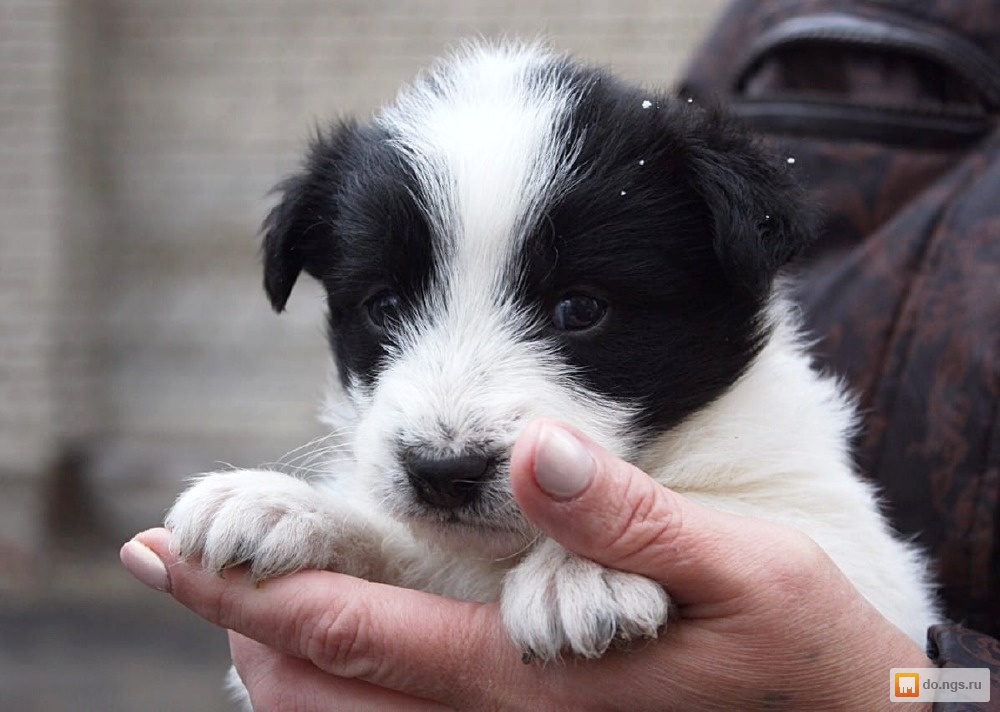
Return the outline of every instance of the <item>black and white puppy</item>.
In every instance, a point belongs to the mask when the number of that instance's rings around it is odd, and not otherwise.
[[[795,526],[818,542],[876,608],[919,643],[937,615],[922,558],[894,535],[881,515],[875,494],[853,471],[847,440],[855,422],[851,403],[834,380],[813,371],[776,275],[811,238],[811,220],[785,164],[762,151],[728,119],[675,98],[651,94],[532,44],[469,45],[418,78],[368,124],[341,123],[315,139],[303,170],[280,186],[282,198],[265,222],[265,288],[275,309],[281,312],[302,270],[321,282],[327,294],[331,344],[339,378],[324,414],[343,448],[310,479],[264,470],[218,472],[202,476],[180,497],[166,519],[176,550],[214,570],[246,562],[258,578],[305,568],[323,568],[474,601],[500,601],[506,627],[518,650],[543,661],[567,654],[598,658],[616,638],[655,636],[668,619],[669,596],[652,581],[581,559],[536,531],[518,510],[508,482],[510,448],[530,420],[547,415],[570,423],[674,490],[713,508]]]

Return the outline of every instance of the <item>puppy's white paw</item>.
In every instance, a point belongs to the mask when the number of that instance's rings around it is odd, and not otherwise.
[[[166,518],[165,525],[171,532],[171,548],[185,558],[200,557],[205,569],[216,571],[232,566],[248,563],[252,579],[258,580],[305,568],[333,569],[357,575],[365,573],[365,559],[372,551],[371,533],[361,519],[351,511],[335,506],[333,501],[304,481],[276,472],[249,470],[205,474],[179,496]]]
[[[254,712],[250,699],[248,690],[243,683],[234,665],[229,670],[226,676],[224,687],[231,702],[238,708],[240,712]]]
[[[588,658],[599,658],[610,646],[625,647],[635,640],[655,638],[666,624],[670,608],[669,597],[660,585],[642,576],[610,569],[572,554],[552,540],[545,540],[505,577],[501,598],[502,615],[508,633],[522,652],[524,662],[556,660],[564,650]]]

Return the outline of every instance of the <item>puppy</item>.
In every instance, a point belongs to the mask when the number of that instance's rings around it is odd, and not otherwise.
[[[921,644],[936,612],[922,557],[889,530],[872,489],[853,472],[847,441],[855,422],[851,403],[834,380],[811,369],[778,273],[810,240],[813,222],[785,163],[766,154],[729,120],[684,101],[638,89],[535,44],[470,45],[420,76],[369,123],[342,122],[315,138],[302,171],[280,185],[281,200],[264,222],[264,287],[280,313],[303,270],[324,286],[337,380],[324,413],[336,454],[310,479],[264,470],[219,472],[202,476],[180,496],[166,520],[176,550],[214,570],[245,563],[258,580],[303,568],[329,569],[463,599],[500,602],[506,630],[526,659],[553,660],[565,654],[599,658],[614,640],[653,637],[667,623],[670,601],[662,587],[645,578],[583,560],[541,535],[519,512],[508,482],[510,448],[529,420],[545,415],[569,422],[664,484],[707,506],[798,527],[816,541],[881,613]]]

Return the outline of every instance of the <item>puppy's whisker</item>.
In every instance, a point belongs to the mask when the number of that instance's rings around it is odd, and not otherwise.
[[[301,462],[307,462],[314,461],[331,453],[343,452],[348,453],[351,451],[351,446],[346,443],[336,443],[317,448],[302,452],[294,457],[283,457],[278,461],[285,465],[293,466]]]
[[[351,449],[348,445],[337,445],[335,446],[329,446],[309,452],[303,453],[294,458],[280,460],[285,464],[290,465],[294,465],[298,463],[313,461],[332,454],[342,453],[350,453]]]
[[[489,560],[498,563],[500,563],[520,558],[521,557],[535,546],[542,537],[542,533],[536,533],[523,547],[507,555],[500,557],[495,557]]]

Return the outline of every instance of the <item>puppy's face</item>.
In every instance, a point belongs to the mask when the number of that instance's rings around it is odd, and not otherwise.
[[[343,385],[358,414],[353,446],[361,477],[392,513],[431,533],[482,542],[494,555],[516,550],[530,534],[507,485],[511,445],[531,418],[547,415],[572,423],[623,457],[635,457],[646,442],[714,399],[740,377],[768,335],[761,316],[774,274],[802,245],[809,231],[791,183],[730,124],[684,103],[650,95],[534,47],[473,48],[419,79],[370,125],[341,124],[315,141],[304,171],[282,184],[283,198],[265,223],[265,286],[277,310],[282,309],[302,268],[323,283],[328,296],[331,343]]]

